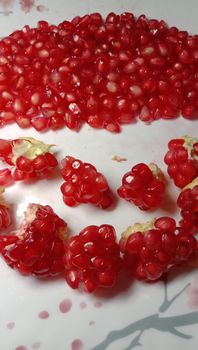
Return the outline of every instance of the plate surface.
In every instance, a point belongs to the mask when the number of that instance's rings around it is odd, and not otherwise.
[[[0,349],[5,350],[28,350],[32,349],[53,350],[123,350],[138,349],[141,343],[143,349],[195,350],[198,345],[198,280],[196,270],[183,272],[182,275],[171,277],[166,284],[161,282],[151,285],[136,282],[129,286],[124,280],[120,281],[121,287],[112,291],[99,292],[90,296],[71,290],[62,279],[45,282],[23,277],[11,270],[0,260]],[[67,153],[94,164],[105,174],[115,192],[119,185],[122,175],[137,162],[157,162],[165,172],[163,157],[169,140],[185,134],[197,136],[198,121],[191,122],[180,118],[173,121],[159,121],[147,126],[140,122],[134,125],[124,126],[121,134],[113,135],[104,131],[96,131],[85,125],[78,134],[66,129],[55,132],[49,132],[41,135],[33,130],[24,131],[13,125],[0,130],[0,138],[12,138],[20,136],[32,136],[57,145],[58,156],[61,160]],[[8,35],[12,31],[26,24],[35,25],[37,21],[43,19],[56,24],[66,19],[70,19],[76,15],[99,11],[104,15],[112,11],[118,12],[131,11],[138,15],[144,13],[151,18],[163,18],[171,25],[175,25],[192,33],[197,32],[197,14],[198,6],[196,0],[170,1],[140,0],[136,1],[94,0],[89,1],[69,0],[34,0],[0,0],[0,36]],[[19,220],[28,203],[33,202],[51,205],[57,213],[67,221],[73,233],[77,233],[87,225],[108,223],[114,225],[119,235],[130,223],[147,221],[151,216],[171,215],[177,218],[177,213],[173,203],[164,203],[161,209],[152,214],[145,213],[120,200],[113,210],[104,212],[86,205],[73,209],[63,205],[59,188],[61,181],[55,179],[50,181],[44,180],[28,186],[19,183],[6,191],[6,199],[16,206],[17,219]],[[178,191],[170,183],[169,190],[173,201],[177,199]],[[112,160],[114,155],[127,158],[126,162],[119,163]]]

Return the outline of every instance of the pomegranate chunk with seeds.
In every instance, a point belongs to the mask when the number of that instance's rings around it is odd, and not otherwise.
[[[132,276],[138,279],[146,281],[154,281],[160,279],[171,267],[179,265],[186,265],[198,254],[198,243],[194,236],[188,234],[183,232],[178,234],[176,228],[176,222],[172,218],[166,217],[162,217],[145,224],[136,224],[133,226],[128,228],[122,235],[120,242],[120,247],[125,263],[126,268],[128,269]]]
[[[92,226],[85,227],[78,235],[74,236],[67,241],[65,245],[65,256],[64,260],[65,268],[65,274],[66,282],[74,289],[80,288],[89,293],[94,291],[99,287],[112,287],[116,281],[118,272],[120,271],[122,263],[120,256],[119,246],[116,242],[116,236],[114,228],[110,225]]]
[[[158,166],[153,163],[147,165],[143,163],[139,163],[132,168],[130,172],[128,172],[123,176],[122,180],[122,184],[117,191],[120,197],[128,201],[137,206],[142,210],[148,210],[159,206],[162,201],[164,195],[165,189],[165,185],[163,173],[161,171]]]
[[[10,267],[18,271],[23,275],[32,275],[39,278],[58,275],[62,273],[64,269],[63,259],[64,253],[64,244],[67,237],[67,224],[55,214],[51,207],[47,205],[43,206],[38,204],[30,204],[26,212],[24,221],[16,234],[12,233],[8,235],[0,235],[0,248],[2,256]]]
[[[165,163],[168,165],[168,174],[173,180],[176,186],[182,188],[184,187],[194,180],[198,175],[198,139],[187,136],[181,137],[183,138],[175,139],[171,140],[168,144],[169,149],[164,158]]]
[[[186,186],[180,194],[177,200],[177,204],[181,211],[180,229],[182,231],[188,232],[190,234],[198,234],[198,176],[197,178],[193,180],[190,184]]]
[[[63,199],[65,204],[72,207],[84,203],[89,203],[94,205],[100,208],[105,209],[111,206],[113,202],[113,196],[106,179],[102,174],[98,172],[96,168],[92,165],[88,163],[84,163],[80,160],[74,158],[70,156],[67,156],[63,159],[62,164],[61,173],[63,178],[65,181],[61,187],[61,191],[63,195]]]
[[[48,145],[31,137],[23,137],[18,139],[10,140],[6,140],[0,139],[0,159],[6,162],[10,165],[15,167],[11,177],[16,181],[21,180],[27,180],[31,178],[43,178],[49,176],[56,167],[57,167],[58,163],[55,157],[51,152],[51,147],[54,145]],[[6,176],[9,170],[2,172],[2,181],[6,182]],[[10,178],[10,172],[9,175]]]
[[[103,128],[112,132],[120,132],[120,124],[133,123],[137,116],[143,121],[147,123],[160,118],[171,119],[181,114],[188,119],[193,119],[196,115],[198,109],[197,101],[198,97],[197,80],[198,69],[197,64],[198,40],[197,35],[191,35],[174,27],[169,28],[163,20],[150,20],[144,14],[137,18],[131,13],[123,13],[119,16],[111,12],[104,20],[98,12],[81,17],[79,16],[70,21],[64,21],[57,25],[51,25],[45,21],[38,22],[37,28],[31,28],[27,25],[21,30],[16,31],[0,41],[0,107],[0,125],[16,122],[21,128],[33,127],[39,131],[59,128],[66,126],[71,129],[78,129],[85,121],[94,128]]]
[[[12,174],[10,169],[6,168],[5,169],[1,169],[0,172],[0,186],[6,187],[12,185],[14,181]]]
[[[4,188],[1,185],[0,187],[0,230],[2,230],[8,227],[11,223],[11,217],[10,213],[9,206],[5,201],[3,197]]]

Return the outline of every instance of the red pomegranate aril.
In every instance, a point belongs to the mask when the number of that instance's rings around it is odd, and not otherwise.
[[[61,274],[64,269],[63,261],[64,251],[64,243],[66,238],[67,226],[65,222],[57,216],[49,206],[43,206],[36,204],[30,204],[27,210],[23,224],[17,232],[15,236],[11,234],[4,236],[0,236],[0,240],[1,254],[9,266],[17,270],[23,275],[33,275],[39,278],[52,276]]]
[[[117,191],[120,197],[136,205],[143,210],[148,210],[157,207],[162,201],[165,190],[165,186],[162,171],[154,164],[150,164],[148,167],[145,163],[140,163],[133,167],[131,171],[125,174],[122,179],[122,185]]]
[[[191,183],[186,186],[180,194],[177,200],[177,204],[179,207],[181,211],[180,230],[182,232],[184,232],[188,234],[192,234],[194,235],[198,233],[198,178],[197,176]]]
[[[112,205],[113,201],[113,197],[108,185],[106,178],[100,173],[91,164],[83,162],[68,155],[62,162],[62,166],[61,171],[62,176],[65,181],[61,186],[61,191],[63,195],[63,199],[65,204],[70,206],[74,206],[78,205],[82,203],[90,203],[95,205],[100,208],[105,209]]]
[[[23,171],[27,173],[31,173],[33,169],[32,162],[31,160],[25,157],[21,156],[17,158],[16,163],[17,168],[21,171]]]
[[[194,237],[184,233],[177,232],[176,223],[172,218],[166,217],[162,217],[145,224],[135,224],[134,226],[130,227],[122,234],[120,242],[120,248],[123,255],[125,266],[131,274],[135,278],[147,281],[154,281],[159,279],[174,266],[188,264],[191,260],[198,252],[198,242]]]
[[[77,235],[66,242],[65,249],[65,278],[67,283],[74,289],[81,288],[87,292],[91,293],[99,287],[113,287],[116,281],[118,272],[120,271],[122,265],[121,261],[119,248],[116,242],[116,237],[114,228],[109,225],[104,225],[100,226],[89,226],[84,229]]]
[[[11,169],[6,168],[5,169],[1,169],[0,172],[0,186],[6,187],[12,184],[13,184],[13,179],[12,174],[10,170]]]
[[[32,118],[31,121],[31,125],[38,131],[46,131],[48,127],[49,123],[49,122],[48,118],[44,117],[35,117],[37,118]]]
[[[189,184],[194,179],[195,179],[198,174],[198,162],[194,153],[194,143],[196,146],[197,139],[187,136],[185,136],[179,139],[171,140],[168,145],[169,150],[166,154],[164,158],[165,163],[168,165],[168,174],[173,180],[176,186],[182,188]]]

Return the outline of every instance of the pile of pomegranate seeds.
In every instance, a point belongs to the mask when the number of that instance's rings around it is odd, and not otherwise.
[[[131,171],[125,174],[122,179],[122,186],[118,189],[118,193],[120,197],[125,199],[125,200],[129,201],[137,206],[142,210],[148,210],[159,206],[163,198],[165,191],[165,187],[163,174],[156,164],[151,163],[148,167],[145,163],[139,163],[133,167]]]
[[[193,236],[186,233],[176,233],[176,223],[172,218],[166,217],[161,217],[154,221],[144,224],[136,224],[132,227],[129,227],[122,235],[120,242],[120,248],[124,256],[124,260],[128,269],[135,278],[148,281],[152,281],[157,280],[172,267],[179,264],[185,264],[198,252],[198,242]]]
[[[65,181],[61,187],[61,191],[63,195],[63,199],[65,204],[69,206],[76,206],[82,203],[89,203],[94,205],[100,208],[105,209],[111,206],[113,202],[113,196],[109,188],[106,178],[100,173],[97,170],[93,165],[88,163],[83,163],[81,160],[68,156],[63,159],[61,172],[62,176]]]
[[[50,206],[44,206],[37,204],[30,204],[25,215],[25,219],[22,225],[16,235],[0,235],[0,242],[1,254],[9,266],[19,271],[23,275],[33,275],[37,277],[45,277],[58,275],[63,272],[64,268],[63,260],[64,252],[64,242],[66,238],[67,228],[67,224],[55,214]]]
[[[4,201],[2,194],[4,192],[4,188],[0,186],[0,230],[7,228],[11,223],[11,216],[8,204]]]
[[[137,18],[131,13],[124,13],[120,15],[110,13],[104,20],[99,13],[95,13],[63,22],[58,25],[51,25],[44,21],[40,21],[37,28],[30,28],[27,24],[22,30],[18,30],[0,41],[0,122],[2,126],[15,121],[20,127],[25,128],[32,126],[39,131],[59,128],[66,126],[71,129],[77,129],[85,122],[95,128],[104,128],[112,132],[120,132],[120,124],[133,123],[137,116],[144,122],[149,122],[161,118],[173,118],[181,114],[186,118],[190,119],[194,118],[198,110],[198,36],[189,34],[174,27],[169,28],[163,20],[148,19],[144,14]]]
[[[180,220],[180,224],[181,230],[183,230],[189,233],[190,234],[198,234],[198,176],[194,181],[187,186],[185,188],[180,194],[178,198],[177,203],[178,206],[181,210],[181,215],[182,219]]]
[[[111,287],[116,283],[117,275],[121,267],[121,262],[119,246],[116,242],[116,234],[114,228],[109,225],[103,225],[101,226],[89,226],[84,229],[78,234],[66,242],[65,253],[65,277],[68,284],[74,289],[81,288],[85,291],[92,292],[98,287]]]
[[[188,136],[185,136],[179,139],[175,139],[171,140],[168,144],[169,151],[166,154],[164,158],[165,163],[168,165],[168,174],[173,180],[176,186],[182,188],[187,185],[192,181],[198,176],[198,138],[192,138]]]
[[[31,137],[24,137],[19,139],[9,140],[0,139],[0,159],[4,161],[11,166],[16,166],[12,174],[9,169],[5,169],[0,171],[0,183],[5,186],[10,184],[12,180],[26,180],[32,178],[44,178],[50,175],[55,167],[57,167],[58,163],[55,157],[51,152],[50,149],[53,145],[47,145],[42,142],[35,139]]]

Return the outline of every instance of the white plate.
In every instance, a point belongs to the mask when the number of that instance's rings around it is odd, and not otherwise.
[[[0,262],[0,350],[11,350],[39,349],[46,350],[123,350],[136,349],[141,344],[143,349],[195,350],[198,345],[197,325],[198,321],[198,281],[196,271],[188,271],[170,280],[166,285],[161,282],[151,285],[135,282],[129,287],[125,281],[119,281],[123,285],[116,290],[99,292],[90,296],[70,289],[63,280],[45,282],[23,277],[8,268],[1,260]],[[96,131],[86,126],[78,133],[65,129],[40,135],[34,130],[24,131],[13,125],[0,130],[0,138],[10,138],[27,135],[40,138],[48,143],[56,143],[60,159],[69,154],[94,164],[105,174],[115,192],[123,175],[134,163],[155,161],[166,171],[163,159],[168,140],[184,134],[197,136],[198,122],[191,122],[180,118],[174,121],[160,121],[147,126],[140,122],[135,125],[126,126],[120,135],[113,135],[104,131]],[[36,1],[28,13],[23,12],[18,0],[0,1],[0,33],[1,37],[26,24],[35,25],[38,20],[43,19],[55,23],[71,18],[76,15],[99,11],[104,14],[113,11],[120,12],[131,11],[138,15],[144,13],[153,18],[163,18],[171,25],[176,25],[193,33],[197,32],[197,14],[198,6],[196,0],[166,1],[145,0],[133,1],[98,0],[84,1],[74,0]],[[48,181],[44,180],[28,186],[19,183],[7,190],[7,200],[15,204],[19,219],[29,202],[36,202],[51,205],[57,213],[67,221],[73,233],[77,233],[86,225],[108,223],[114,225],[119,235],[129,224],[138,221],[146,221],[151,216],[121,200],[113,211],[104,211],[84,205],[74,209],[63,206],[59,189],[60,180]],[[168,203],[164,203],[163,208],[155,212],[155,216],[168,214],[177,217],[175,208]],[[119,164],[111,159],[114,154],[129,159],[125,162]],[[171,184],[169,190],[174,201],[179,193]],[[22,0],[23,5],[29,2]]]

